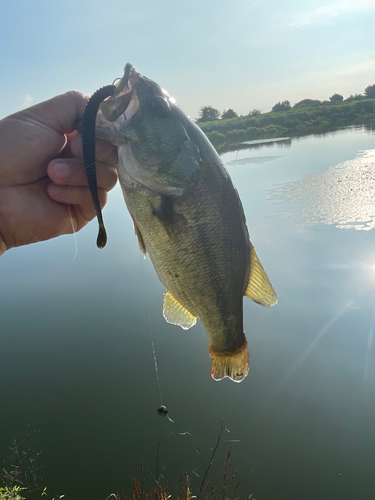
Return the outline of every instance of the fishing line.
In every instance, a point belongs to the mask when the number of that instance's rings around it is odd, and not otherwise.
[[[76,260],[78,253],[78,244],[74,222],[71,211],[71,206],[72,205],[68,204],[68,214],[69,212],[70,221],[72,229],[72,234],[74,235],[75,245],[75,253],[71,262],[73,262]],[[69,188],[70,190],[70,185]]]
[[[152,337],[152,333],[150,316],[148,313],[148,319],[151,336],[151,341],[152,345],[154,362],[156,375],[157,383],[159,392],[160,402],[160,406],[162,407],[163,405],[161,389],[160,383],[159,372],[157,362],[155,349],[154,342]]]
[[[153,336],[153,332],[152,328],[150,315],[149,310],[149,306],[147,303],[147,314],[150,334],[154,363],[157,383],[159,394],[160,405],[157,410],[158,414],[162,416],[167,418],[170,422],[175,423],[168,414],[168,409],[163,403],[162,393],[158,367],[155,346]],[[146,281],[145,279],[144,266],[143,261],[145,257],[142,259],[142,254],[140,254],[140,258],[141,270],[144,282]]]
[[[149,312],[147,312],[148,319],[151,338],[154,362],[156,376],[159,393],[160,402],[160,406],[157,410],[158,414],[162,416],[167,417],[170,422],[174,423],[174,421],[169,417],[167,408],[163,403],[159,373],[156,355],[155,347],[153,339],[152,329],[150,317]]]
[[[116,99],[116,90],[121,91],[125,84],[126,77],[129,77],[132,67],[127,65],[125,71],[123,84],[120,83],[118,87],[112,84],[101,88],[95,92],[87,102],[81,123],[82,135],[82,145],[85,169],[86,174],[99,226],[99,231],[97,239],[97,247],[102,248],[106,245],[107,239],[107,235],[103,220],[100,203],[98,195],[97,182],[95,146],[95,131],[96,117],[101,103],[108,97],[113,96],[117,112],[118,114],[118,105]],[[152,345],[155,369],[160,401],[160,406],[157,411],[160,415],[165,416],[172,422],[173,422],[168,415],[168,410],[162,403],[162,397],[159,373],[156,356],[155,347],[153,340],[150,315],[147,310]],[[129,93],[130,99],[133,94]]]

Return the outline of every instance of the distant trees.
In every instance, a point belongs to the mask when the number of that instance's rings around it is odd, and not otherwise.
[[[289,112],[267,112],[255,117],[251,116],[244,117],[239,120],[217,121],[211,124],[204,130],[209,139],[220,152],[229,150],[242,142],[269,138],[299,136],[318,133],[323,133],[354,125],[364,125],[370,129],[375,131],[375,99],[364,98],[350,102],[344,102],[334,105],[328,100],[320,106],[312,107],[301,107]]]
[[[208,122],[218,120],[220,116],[220,114],[218,110],[212,107],[207,105],[200,108],[199,113],[199,118],[198,116],[197,122]]]
[[[329,98],[331,104],[338,104],[343,102],[343,96],[339,94],[336,93]]]
[[[208,122],[215,121],[220,119],[224,120],[238,117],[238,114],[231,108],[224,110],[220,117],[220,112],[216,109],[212,107],[207,105],[200,108],[197,123],[202,122]]]
[[[257,117],[255,116],[260,116],[261,112],[261,110],[257,108],[255,108],[249,112],[248,115],[248,116],[252,116]]]
[[[295,108],[304,107],[313,107],[318,106],[322,104],[321,101],[317,100],[309,99],[304,99],[294,104],[293,109]]]
[[[221,119],[229,119],[237,117],[238,115],[233,109],[229,108],[228,110],[224,110],[221,116]]]
[[[275,112],[286,111],[290,111],[291,109],[290,101],[286,100],[285,101],[279,102],[272,107],[272,111]]]
[[[375,84],[373,85],[369,85],[365,90],[365,94],[367,98],[375,98]]]
[[[362,100],[366,98],[366,96],[362,94],[353,94],[355,95],[350,95],[346,100],[345,98],[345,102],[349,102],[353,101]]]
[[[335,93],[327,100],[320,101],[320,100],[307,98],[300,101],[291,106],[290,101],[286,100],[276,103],[272,108],[272,112],[282,112],[294,110],[305,113],[310,111],[300,108],[314,108],[314,113],[318,112],[322,108],[331,109],[332,113],[335,108],[332,108],[331,105],[343,105],[351,103],[354,105],[356,101],[364,101],[361,106],[365,109],[366,102],[372,111],[373,104],[368,102],[367,99],[375,99],[375,84],[367,86],[363,94],[357,94],[351,95],[344,100],[341,94]],[[204,106],[200,108],[197,122],[210,122],[220,120],[228,120],[241,116],[231,108],[224,110],[220,117],[220,112],[216,109],[210,106]],[[254,107],[248,114],[246,119],[255,118],[259,119],[268,113],[262,114],[260,109]],[[280,115],[280,120],[284,120],[281,126],[288,125],[289,115]],[[227,127],[226,122],[220,125]],[[362,123],[362,118],[360,117],[357,119]]]

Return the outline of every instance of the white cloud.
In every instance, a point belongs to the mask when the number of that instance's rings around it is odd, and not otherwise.
[[[346,14],[375,9],[375,4],[374,0],[345,0],[338,2],[333,2],[323,6],[319,7],[314,10],[305,12],[298,12],[294,14],[287,24],[288,27],[295,28],[299,28],[304,26],[328,24],[333,19]]]
[[[22,95],[19,101],[17,108],[17,110],[20,110],[29,107],[33,103],[34,99],[30,94],[26,94]]]

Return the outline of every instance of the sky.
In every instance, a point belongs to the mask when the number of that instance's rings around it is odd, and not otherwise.
[[[255,108],[268,112],[276,102],[288,100],[293,104],[305,98],[325,100],[336,92],[346,97],[352,94],[363,93],[366,87],[375,83],[375,0],[340,0],[324,1],[286,0],[157,0],[104,0],[3,0],[0,21],[0,93],[0,117],[4,116],[68,90],[79,90],[89,95],[99,88],[122,76],[125,63],[130,61],[139,72],[156,81],[174,97],[186,113],[194,119],[198,117],[200,108],[208,104],[221,111],[232,107],[238,114],[245,114]]]

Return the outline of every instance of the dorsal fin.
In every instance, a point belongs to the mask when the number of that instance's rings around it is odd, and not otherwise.
[[[190,328],[196,324],[196,317],[192,314],[185,308],[171,295],[169,291],[166,291],[164,298],[163,311],[163,315],[165,319],[168,323],[174,324],[179,326],[186,330]]]
[[[252,244],[250,242],[250,252],[251,256],[250,273],[249,282],[245,294],[248,298],[261,305],[266,307],[270,307],[276,304],[278,300],[275,292],[259,260]]]

